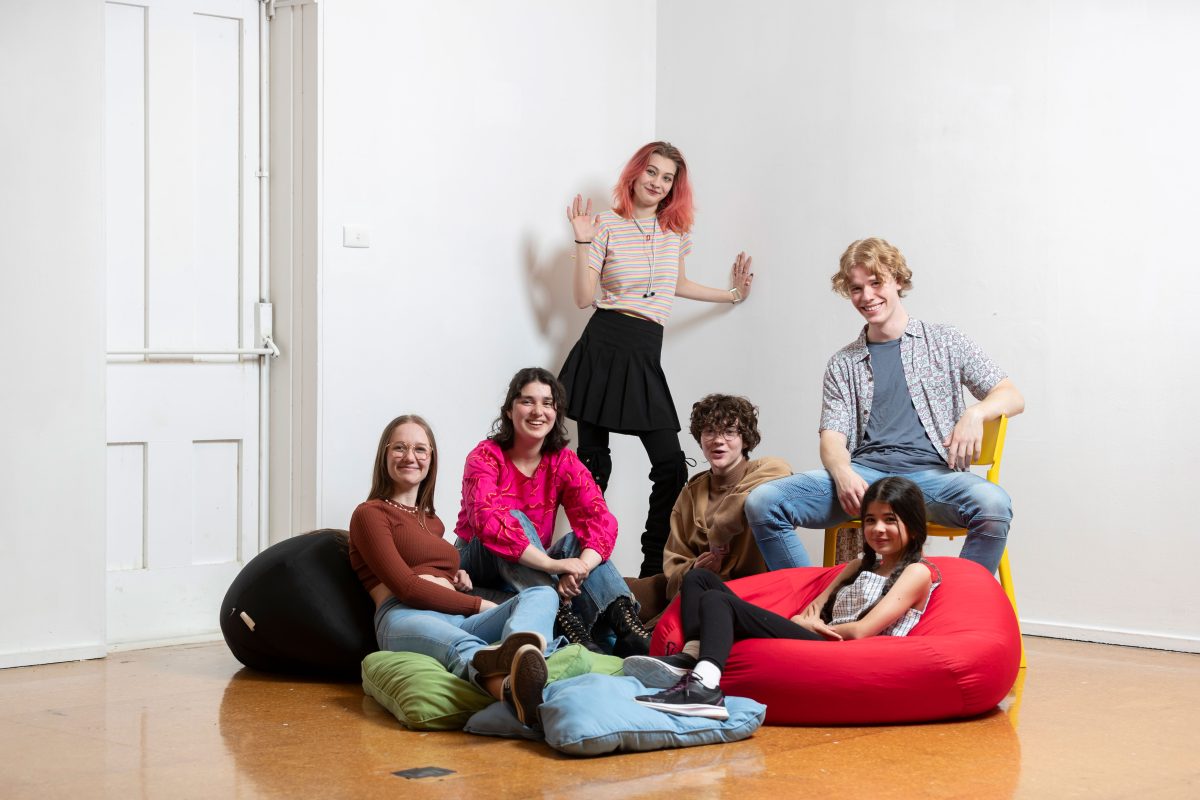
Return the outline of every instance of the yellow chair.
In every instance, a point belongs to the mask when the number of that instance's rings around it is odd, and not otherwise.
[[[990,482],[998,484],[1007,426],[1007,417],[1003,416],[985,423],[980,455],[972,464],[990,466],[985,477]],[[1019,619],[1009,560],[1006,546],[999,565],[998,572],[1001,585],[1013,608],[1015,616]],[[840,525],[833,528],[827,528],[825,534],[824,557],[824,566],[834,566],[836,554],[837,531],[845,525]],[[930,523],[927,531],[929,536],[940,536],[952,539],[967,533],[966,529],[948,527]],[[1022,670],[1026,667],[1025,651],[1022,644],[1021,665]],[[861,524],[858,519],[850,522]]]

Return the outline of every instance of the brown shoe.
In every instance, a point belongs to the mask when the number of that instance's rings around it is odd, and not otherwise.
[[[543,701],[543,690],[548,679],[548,668],[542,652],[532,645],[525,645],[518,650],[513,660],[509,676],[503,681],[502,692],[502,699],[518,719],[528,727],[541,728],[539,709]]]
[[[536,648],[539,654],[545,650],[546,642],[540,633],[528,631],[518,631],[510,633],[500,644],[480,648],[473,656],[471,663],[480,679],[509,673],[519,650],[527,646]]]

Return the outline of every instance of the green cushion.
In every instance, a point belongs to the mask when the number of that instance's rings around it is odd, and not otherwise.
[[[493,703],[494,699],[470,683],[450,674],[436,659],[416,653],[380,651],[369,655],[362,661],[362,680],[364,691],[392,713],[406,727],[417,730],[460,730],[472,715]],[[611,675],[621,675],[622,658],[593,654],[580,645],[570,645],[555,652],[547,660],[550,683],[592,672]]]

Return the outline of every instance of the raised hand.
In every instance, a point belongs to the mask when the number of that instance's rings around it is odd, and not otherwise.
[[[752,269],[752,258],[741,251],[736,258],[731,271],[732,287],[738,290],[742,301],[749,297],[754,276]]]
[[[582,196],[577,194],[572,202],[566,209],[567,218],[573,229],[576,242],[589,242],[593,239],[598,222],[598,215],[592,216],[592,202],[589,197],[585,205]]]

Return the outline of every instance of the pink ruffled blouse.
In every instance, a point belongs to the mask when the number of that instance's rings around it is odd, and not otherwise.
[[[548,548],[552,542],[557,507],[562,505],[574,532],[584,547],[594,549],[605,561],[610,557],[617,535],[617,524],[591,474],[572,450],[565,448],[555,453],[544,454],[532,477],[525,476],[495,442],[484,439],[467,457],[464,471],[461,508],[455,529],[456,535],[468,541],[478,537],[486,547],[508,561],[516,562],[529,544],[520,523],[510,512],[514,510],[523,512],[533,524],[543,545]]]

